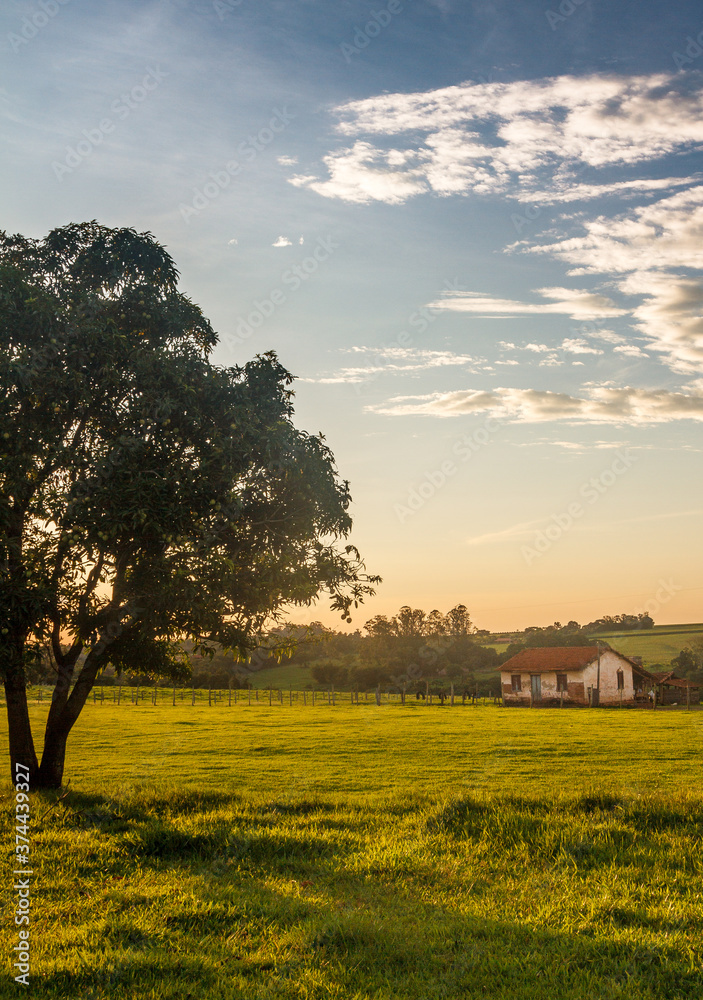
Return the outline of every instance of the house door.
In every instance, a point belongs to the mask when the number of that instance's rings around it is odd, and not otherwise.
[[[533,701],[537,701],[541,700],[541,675],[531,675],[531,692]]]

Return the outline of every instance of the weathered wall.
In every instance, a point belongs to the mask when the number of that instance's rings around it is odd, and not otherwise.
[[[617,671],[622,669],[624,677],[624,687],[622,697],[623,703],[633,702],[635,693],[633,683],[632,666],[626,661],[621,659],[611,651],[604,651],[601,655],[600,690],[600,705],[620,704],[621,699],[617,684]],[[583,672],[584,687],[587,695],[589,687],[595,688],[597,681],[597,663],[595,662],[585,668]]]
[[[501,680],[503,697],[505,704],[524,705],[530,705],[531,678],[529,674],[522,674],[522,691],[516,694],[512,690],[510,672],[501,672]],[[581,677],[581,671],[566,671],[568,690],[563,695],[563,704],[583,704],[587,703],[584,686]],[[540,672],[541,682],[541,704],[559,704],[561,700],[561,694],[557,689],[557,672],[553,671]]]

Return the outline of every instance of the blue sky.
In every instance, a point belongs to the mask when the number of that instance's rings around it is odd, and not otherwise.
[[[404,603],[427,608],[466,603],[481,627],[504,628],[646,608],[659,622],[700,621],[701,423],[703,417],[701,239],[703,228],[703,13],[695,3],[515,3],[400,0],[376,4],[233,0],[87,4],[79,0],[9,3],[3,7],[3,229],[41,237],[53,226],[86,219],[150,230],[169,248],[182,272],[182,288],[200,304],[222,337],[214,360],[232,365],[272,347],[297,377],[297,423],[324,432],[354,493],[355,541],[384,583],[366,611],[391,613]],[[311,614],[334,625],[322,604]]]

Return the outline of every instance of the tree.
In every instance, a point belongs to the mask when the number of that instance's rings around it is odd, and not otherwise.
[[[243,658],[256,646],[261,632],[286,604],[310,605],[323,588],[345,621],[379,579],[366,574],[357,550],[345,541],[351,528],[349,486],[338,478],[332,454],[322,438],[297,430],[292,424],[292,377],[270,352],[241,367],[217,368],[208,359],[217,337],[198,307],[177,290],[178,273],[171,257],[148,233],[102,227],[94,222],[54,229],[43,242],[0,233],[0,522],[0,660],[7,701],[11,762],[28,766],[32,788],[61,786],[67,739],[96,678],[108,666],[166,676],[182,669],[177,650],[184,639],[198,652],[212,653],[217,644]],[[51,644],[56,679],[40,765],[37,760],[27,707],[27,671],[45,643]]]
[[[693,681],[699,681],[703,680],[703,644],[700,640],[682,649],[677,656],[673,657],[670,662],[670,666],[675,670],[683,677]]]
[[[408,606],[403,606],[393,620],[395,627],[395,634],[402,637],[416,637],[425,634],[425,614],[423,610],[419,609],[413,609]]]
[[[463,605],[459,604],[447,612],[446,619],[448,631],[450,635],[457,636],[469,635],[473,630],[473,625],[467,608]]]
[[[334,663],[327,661],[322,661],[315,664],[311,669],[311,674],[313,679],[316,683],[324,686],[331,685],[341,686],[347,681],[348,675],[348,669],[343,665]]]

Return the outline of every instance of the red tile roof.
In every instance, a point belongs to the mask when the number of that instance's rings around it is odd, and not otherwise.
[[[690,686],[692,689],[700,687],[697,683],[677,676],[673,670],[668,672],[658,672],[651,675],[657,682],[666,686],[672,686],[685,688]]]
[[[537,647],[524,650],[503,663],[498,669],[513,673],[547,671],[570,671],[582,669],[597,658],[597,648],[593,646],[581,647]]]

